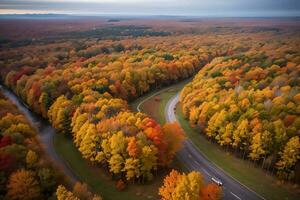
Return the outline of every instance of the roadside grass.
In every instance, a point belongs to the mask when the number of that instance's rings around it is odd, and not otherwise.
[[[141,112],[145,113],[154,119],[159,123],[162,125],[166,122],[164,111],[165,107],[168,102],[169,99],[174,95],[187,83],[192,79],[190,78],[189,78],[171,86],[169,86],[163,89],[158,89],[151,92],[138,98],[134,101],[130,103],[130,109],[137,112],[137,107],[142,101],[147,100],[140,106]],[[150,96],[155,95],[152,97]]]
[[[274,200],[293,200],[299,199],[299,188],[295,187],[289,183],[283,183],[263,170],[252,162],[238,158],[231,153],[226,151],[216,144],[209,141],[195,129],[191,128],[188,121],[184,119],[182,112],[179,105],[177,105],[176,111],[176,116],[179,122],[186,134],[194,143],[202,153],[208,157],[208,159],[218,166],[222,167],[223,170],[242,183],[267,199]],[[140,107],[143,112],[148,114],[162,124],[165,123],[165,107],[170,98],[174,96],[184,85],[184,83],[180,83],[146,100]],[[135,105],[147,98],[155,93],[154,92],[134,103]],[[159,101],[154,99],[159,97]]]
[[[166,105],[168,101],[172,96],[176,94],[176,90],[175,92],[174,89],[167,89],[165,92],[161,93],[158,94],[144,102],[141,106],[141,111],[145,113],[162,125],[166,122],[165,115],[164,117],[164,112],[159,112],[157,111],[163,110]]]
[[[147,113],[147,115],[154,119],[159,123],[162,124],[164,122],[164,118],[162,114],[159,112],[156,111],[159,109],[160,104],[160,100],[157,99],[161,99],[161,95],[159,94],[157,95],[156,95],[152,98],[151,98],[141,105],[140,110],[141,108],[141,112],[146,113]]]

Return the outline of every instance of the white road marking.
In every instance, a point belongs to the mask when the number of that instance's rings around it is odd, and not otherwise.
[[[230,192],[233,196],[240,200],[241,200],[241,198],[232,192]]]
[[[203,166],[196,160],[193,161],[196,163],[200,166]]]
[[[212,175],[208,173],[207,170],[206,170],[203,168],[201,168],[203,172],[209,176],[210,176]]]

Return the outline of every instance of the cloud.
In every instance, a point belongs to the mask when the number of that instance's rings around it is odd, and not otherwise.
[[[0,2],[0,13],[3,13],[8,10],[20,10],[24,11],[29,10],[31,11],[64,13],[79,14],[123,14],[152,15],[187,15],[210,16],[300,16],[300,0],[219,0],[80,0],[2,0]]]

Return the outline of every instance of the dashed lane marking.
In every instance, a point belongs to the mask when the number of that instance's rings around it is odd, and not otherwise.
[[[210,176],[212,175],[208,173],[207,170],[206,170],[203,168],[201,168],[203,172],[209,176]]]
[[[241,200],[241,198],[232,192],[230,192],[233,196],[240,200]]]

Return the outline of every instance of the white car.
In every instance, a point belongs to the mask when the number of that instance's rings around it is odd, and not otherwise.
[[[222,186],[223,184],[220,179],[219,179],[212,177],[211,180],[216,184],[219,186]]]

